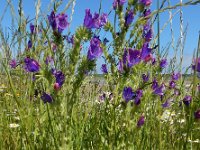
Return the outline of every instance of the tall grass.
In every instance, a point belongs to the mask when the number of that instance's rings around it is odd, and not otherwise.
[[[143,16],[144,8],[149,8],[136,1],[130,0],[126,4],[111,10],[108,14],[115,13],[113,25],[111,20],[106,22],[104,26],[99,29],[89,29],[85,26],[78,27],[73,35],[74,35],[73,43],[66,42],[66,37],[71,37],[70,28],[75,8],[79,3],[75,0],[71,0],[68,2],[52,0],[47,9],[47,12],[41,9],[41,0],[36,0],[35,13],[35,18],[27,18],[23,12],[23,1],[19,0],[18,6],[14,6],[12,0],[7,0],[5,9],[0,17],[0,110],[0,149],[200,149],[199,129],[199,116],[193,114],[200,109],[200,91],[197,86],[199,81],[197,69],[192,70],[190,65],[186,71],[191,70],[192,74],[189,79],[184,75],[182,63],[183,59],[184,41],[186,37],[186,28],[183,27],[183,22],[182,7],[199,4],[200,0],[195,0],[177,4],[172,7],[170,0],[159,2],[156,10],[146,17]],[[143,34],[143,26],[149,21],[152,28],[157,25],[156,33],[149,43],[149,47],[153,49],[151,54],[156,60],[154,65],[152,57],[149,61],[142,60],[131,67],[126,65],[130,62],[123,64],[122,70],[119,69],[120,60],[124,58],[124,49],[133,48],[141,51],[146,38]],[[88,49],[88,43],[96,36],[100,36],[101,42],[100,46],[103,51],[103,55],[108,71],[99,77],[95,73],[98,58],[92,60],[80,50]],[[54,30],[47,16],[51,14],[50,10],[54,10],[56,14],[64,13],[71,8],[68,18],[69,25],[65,33]],[[160,41],[162,32],[169,23],[172,38],[171,43],[166,49],[161,49],[161,43]],[[180,14],[180,37],[175,47],[172,25],[174,17],[179,12]],[[32,58],[40,64],[40,72],[27,71],[25,58]],[[62,72],[65,77],[65,83],[58,88],[55,82],[57,83],[56,77],[52,73],[52,68]],[[5,29],[1,24],[5,14],[8,9],[10,10],[12,25],[11,29]],[[168,64],[167,68],[161,67],[160,64],[164,58],[168,58],[169,46],[174,50],[173,60],[168,60]],[[135,19],[130,25],[126,25],[126,21],[125,17],[130,9],[134,9],[134,15]],[[169,11],[169,19],[162,28],[160,24],[160,16],[164,11]],[[180,78],[176,81],[176,87],[170,87],[171,74],[180,71]],[[132,97],[130,101],[124,97],[130,94],[124,94],[126,87],[131,87],[136,97]],[[158,88],[152,89],[154,79],[158,82],[159,86],[163,84],[165,88],[160,94],[156,94]],[[110,33],[112,37],[107,44],[103,44],[102,33]],[[194,59],[199,58],[200,50],[200,36],[197,49],[194,53]],[[47,102],[42,98],[44,92],[50,95],[53,100]],[[142,74],[149,74],[149,80],[145,82],[142,78]],[[31,22],[36,27],[33,34],[29,28]],[[47,56],[53,57],[53,62],[45,63]],[[12,59],[16,60],[17,64],[13,69],[10,63]],[[140,93],[139,89],[143,91],[139,104],[136,98]],[[185,102],[185,96],[191,96],[193,101]],[[100,1],[100,9],[97,10],[100,14],[103,1]],[[172,15],[172,9],[177,9],[179,10]],[[180,58],[177,58],[178,49],[180,49]],[[32,43],[32,47],[28,43],[29,39]],[[19,7],[16,13],[14,7]],[[189,87],[186,87],[186,83],[189,83]],[[108,50],[112,49],[112,53]]]

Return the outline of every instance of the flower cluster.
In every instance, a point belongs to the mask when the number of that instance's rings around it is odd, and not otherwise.
[[[126,0],[114,0],[113,5],[114,10],[115,9],[120,6],[123,6],[126,2]]]
[[[143,60],[145,62],[147,62],[147,58],[148,60],[151,54],[152,56],[152,49],[150,48],[149,47],[148,43],[144,43],[144,44],[141,50],[131,49],[133,48],[124,49],[124,51],[123,58],[120,60],[119,65],[119,71],[122,72],[126,68],[130,68],[139,63]]]
[[[61,88],[65,81],[65,76],[62,71],[60,71],[52,70],[52,73],[56,80],[56,82],[54,84],[54,88],[55,90],[59,90]]]
[[[17,67],[17,63],[15,59],[12,59],[9,63],[10,67],[12,68],[16,68]]]
[[[93,29],[98,29],[105,25],[107,22],[108,15],[104,13],[100,16],[98,13],[94,13],[94,16],[91,14],[90,9],[86,9],[85,11],[84,26],[89,29],[95,28]]]
[[[142,127],[140,126],[144,125],[145,121],[145,118],[143,114],[142,117],[141,115],[137,123],[137,127]]]
[[[62,32],[69,24],[67,20],[68,16],[67,15],[63,13],[56,15],[54,11],[53,10],[49,16],[48,14],[48,20],[50,25],[54,31]]]
[[[143,83],[144,82],[148,82],[149,78],[149,73],[147,74],[142,74]]]
[[[46,93],[47,92],[43,92],[42,97],[41,95],[41,99],[42,99],[44,103],[52,103],[53,101],[53,99],[51,95]]]
[[[179,73],[172,73],[171,78],[171,80],[169,82],[169,87],[170,89],[174,89],[176,86],[176,81],[180,78],[181,74]]]
[[[146,42],[150,42],[152,40],[153,34],[153,30],[152,29],[149,21],[147,21],[147,22],[143,27],[143,38],[144,38]]]
[[[106,74],[108,73],[107,67],[106,64],[102,64],[101,71]]]
[[[129,10],[125,17],[125,25],[128,26],[133,22],[134,16],[134,12],[131,8],[131,10]]]
[[[124,87],[123,91],[123,95],[122,96],[125,101],[128,102],[132,100],[134,100],[135,105],[139,105],[142,97],[143,95],[143,91],[140,89],[135,92],[132,91],[134,90],[130,87]]]
[[[192,100],[192,96],[188,95],[186,95],[183,100],[183,103],[187,106],[189,106]]]
[[[100,41],[99,37],[95,36],[90,40],[90,47],[89,47],[87,56],[88,60],[93,60],[101,56],[101,55],[103,51],[101,47],[101,39]]]
[[[40,70],[40,66],[38,62],[35,60],[28,57],[27,56],[24,60],[24,67],[27,72],[38,72]]]

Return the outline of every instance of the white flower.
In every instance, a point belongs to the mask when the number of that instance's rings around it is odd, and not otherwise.
[[[181,119],[177,121],[180,123],[184,123],[185,121],[185,119]]]
[[[11,128],[16,128],[20,126],[19,124],[13,123],[8,126]]]
[[[175,112],[170,112],[169,110],[165,110],[162,115],[160,119],[161,119],[162,122],[169,122],[172,126],[173,122],[173,118],[171,117],[175,116]]]
[[[193,143],[200,143],[200,140],[198,139],[194,140],[190,140],[189,138],[188,142]]]

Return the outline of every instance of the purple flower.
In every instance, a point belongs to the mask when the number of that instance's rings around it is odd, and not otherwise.
[[[40,68],[40,67],[39,63],[35,60],[28,57],[24,59],[25,66],[24,67],[27,72],[38,72]]]
[[[65,14],[63,13],[58,15],[57,14],[56,19],[58,27],[60,30],[64,30],[69,24],[67,21],[68,16]]]
[[[170,107],[170,103],[174,100],[171,99],[169,99],[165,101],[166,102],[162,104],[162,107],[165,108]]]
[[[106,74],[108,73],[106,64],[102,64],[101,71]]]
[[[53,30],[56,30],[57,29],[57,25],[55,13],[53,10],[49,16],[48,14],[48,19],[49,23]]]
[[[154,89],[154,94],[161,96],[165,95],[164,94],[165,89],[165,85],[163,84],[161,84],[160,88],[158,85],[158,87]]]
[[[127,62],[128,60],[128,67],[131,67],[139,63],[141,59],[140,58],[140,51],[138,50],[134,50],[130,48],[128,50]]]
[[[131,100],[133,100],[136,95],[133,91],[131,87],[124,87],[123,92],[123,99],[127,102]]]
[[[152,3],[152,0],[140,0],[140,1],[143,5],[148,6]]]
[[[179,73],[175,73],[177,74],[173,73],[171,76],[171,79],[176,81],[177,80],[180,78],[181,74]]]
[[[200,109],[198,109],[195,113],[194,111],[194,115],[195,119],[198,119],[199,121],[200,117]]]
[[[144,123],[145,122],[145,118],[142,114],[142,117],[141,115],[137,123],[137,127],[141,127]]]
[[[137,98],[141,98],[143,95],[143,91],[140,89],[136,91],[136,94]]]
[[[144,38],[146,42],[150,42],[153,36],[153,30],[152,29],[149,21],[147,21],[147,22],[143,27],[143,38]]]
[[[74,35],[70,36],[72,37],[68,36],[65,37],[67,42],[73,45],[74,43]]]
[[[93,21],[92,16],[91,12],[90,14],[90,9],[86,9],[85,12],[84,25],[86,27],[90,29],[91,28],[92,28]]]
[[[119,6],[121,6],[127,1],[125,0],[114,0],[113,5],[114,10],[115,9]]]
[[[144,43],[142,49],[141,54],[140,55],[141,59],[145,60],[146,56],[147,58],[151,53],[152,50],[153,49],[149,48],[149,44],[148,43]]]
[[[124,53],[121,60],[119,62],[119,67],[118,68],[119,72],[123,73],[121,72],[123,72],[126,67],[127,69],[127,60],[128,54],[127,49],[124,49]]]
[[[92,16],[91,12],[90,14],[90,9],[86,9],[85,11],[84,26],[89,29],[95,28],[98,29],[106,24],[107,22],[108,15],[104,13],[100,16],[98,13],[94,13],[94,16]]]
[[[94,13],[94,16],[92,20],[92,28],[94,28],[99,29],[101,25],[101,22],[100,17],[98,13]]]
[[[48,14],[48,20],[50,25],[54,31],[56,30],[60,33],[70,24],[67,22],[67,18],[68,18],[66,14],[63,13],[59,14],[56,16],[54,11],[53,10],[49,16]]]
[[[16,68],[17,67],[17,63],[15,59],[12,59],[9,63],[10,67],[12,68]]]
[[[162,59],[160,63],[160,67],[163,68],[165,68],[166,67],[168,63],[167,64],[167,59]]]
[[[65,75],[60,71],[56,71],[56,73],[54,75],[56,79],[56,82],[60,88],[62,86],[65,80]]]
[[[50,70],[53,76],[54,75],[55,77],[56,72],[57,72],[55,68],[51,68],[51,70]]]
[[[150,22],[148,20],[147,22],[143,27],[143,35],[144,35],[151,29]]]
[[[125,24],[128,26],[131,24],[134,18],[134,14],[133,10],[131,10],[126,14],[125,19]]]
[[[158,83],[156,79],[154,79],[152,83],[152,89],[154,90],[158,88]]]
[[[44,92],[43,93],[41,97],[41,99],[42,99],[44,103],[52,103],[53,99],[50,94],[48,94]]]
[[[189,106],[190,102],[191,104],[192,98],[192,97],[188,95],[186,95],[183,100],[183,103],[187,106]]]
[[[143,15],[145,17],[149,16],[151,14],[151,10],[149,9],[145,9]]]
[[[141,99],[137,97],[134,99],[134,104],[137,105],[139,105],[141,103]]]
[[[35,30],[35,27],[31,22],[30,27],[31,34],[33,34]]]
[[[149,78],[149,73],[147,74],[142,74],[142,78],[144,82],[148,82]]]
[[[197,72],[200,72],[200,57],[194,60],[194,64],[192,65],[192,69],[195,70],[195,68]]]
[[[104,92],[103,94],[99,96],[100,101],[104,101],[106,98],[106,94]]]
[[[45,62],[47,66],[49,63],[53,63],[53,61],[54,61],[52,57],[48,56],[47,55]]]
[[[104,13],[100,16],[100,25],[101,27],[105,25],[108,21],[108,15]]]
[[[173,87],[174,89],[176,85],[176,81],[175,83],[172,79],[169,83],[169,88],[173,89]]]
[[[145,39],[146,42],[150,42],[152,40],[153,34],[153,30],[151,28],[145,33],[143,34],[145,35],[143,35]]]
[[[134,100],[135,105],[139,105],[141,102],[141,98],[143,95],[143,91],[140,89],[136,91],[136,96]]]
[[[32,48],[32,41],[30,39],[28,42],[28,49]]]
[[[93,60],[99,57],[99,55],[100,57],[103,51],[100,44],[101,44],[101,39],[100,41],[99,37],[96,37],[96,36],[92,38],[90,42],[90,46],[88,50],[88,54],[87,57],[89,60]]]

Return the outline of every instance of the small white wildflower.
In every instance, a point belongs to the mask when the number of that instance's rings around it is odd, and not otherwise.
[[[21,119],[18,117],[14,117],[14,119],[19,120]]]
[[[169,110],[165,110],[162,115],[161,118],[161,120],[166,121],[169,119],[170,115],[171,112]]]
[[[200,143],[200,140],[198,139],[194,140],[190,140],[189,138],[188,142],[193,143]]]
[[[182,123],[186,122],[185,121],[185,119],[181,119],[177,122]]]
[[[11,128],[16,128],[20,126],[19,124],[13,123],[8,126]]]
[[[171,117],[175,116],[175,113],[173,112],[168,111],[170,110],[165,110],[162,115],[160,119],[161,119],[161,121],[165,122],[169,122],[171,126],[174,122],[173,121],[173,118]]]
[[[126,124],[124,122],[122,126],[125,127],[126,127]]]
[[[185,88],[189,88],[190,86],[190,84],[186,84],[185,87]]]

